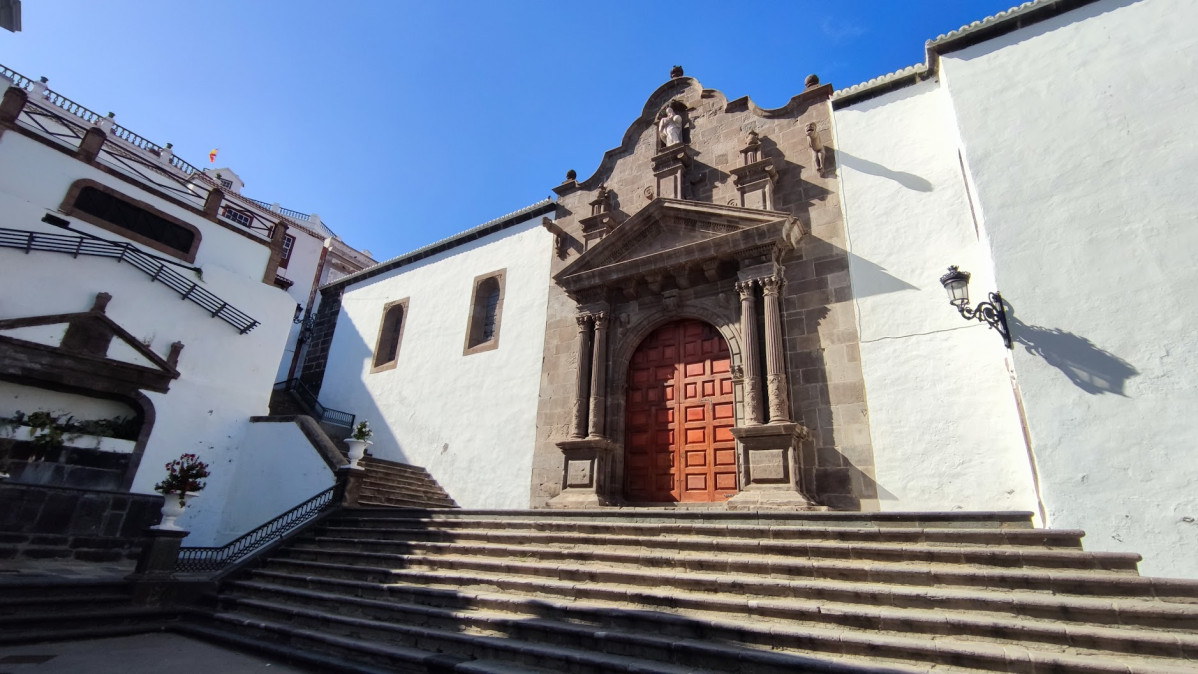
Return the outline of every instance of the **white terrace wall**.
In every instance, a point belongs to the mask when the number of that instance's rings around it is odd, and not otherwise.
[[[324,248],[323,240],[308,232],[293,226],[288,228],[288,234],[295,237],[288,266],[278,270],[278,274],[294,282],[286,293],[291,297],[293,312],[296,304],[307,307],[309,297],[317,281],[316,277]],[[291,367],[297,342],[301,329],[300,324],[293,324],[288,336],[287,342],[275,376],[276,381],[286,380]]]
[[[538,217],[414,264],[349,287],[345,292],[320,395],[321,403],[368,419],[375,431],[372,453],[382,458],[411,463],[426,468],[459,505],[469,508],[527,508],[543,345],[552,236],[540,226]],[[506,278],[497,349],[463,356],[475,277],[506,268]],[[409,298],[396,368],[371,374],[372,359],[385,303]]]
[[[1198,314],[1193,305],[1198,272],[1192,257],[1198,248],[1194,181],[1198,171],[1198,138],[1191,132],[1198,117],[1198,4],[1185,0],[1108,0],[944,56],[941,63],[990,248],[998,287],[1014,309],[1015,363],[1051,526],[1085,528],[1087,549],[1141,552],[1146,574],[1198,578],[1198,385]]]
[[[1010,378],[1005,363],[1006,351],[998,334],[977,322],[966,323],[948,303],[938,279],[951,263],[972,271],[974,292],[993,286],[985,253],[977,238],[962,177],[950,109],[937,81],[927,81],[835,112],[836,147],[850,254],[850,271],[861,336],[861,362],[866,390],[880,504],[883,510],[1037,510],[1032,475]]]
[[[250,415],[266,414],[270,390],[295,304],[279,289],[260,282],[270,250],[171,203],[10,130],[0,136],[0,227],[65,233],[40,221],[45,213],[56,211],[74,180],[85,178],[100,182],[197,226],[203,235],[195,263],[203,269],[203,286],[262,323],[245,335],[135,269],[111,259],[0,249],[0,319],[87,311],[100,291],[113,295],[106,314],[165,358],[175,340],[186,344],[177,366],[181,374],[166,394],[147,392],[156,410],[156,422],[132,490],[149,494],[165,472],[162,465],[185,452],[195,452],[211,465],[213,475],[204,494],[179,522],[193,531],[186,544],[203,546],[214,541],[239,468],[239,454]],[[72,218],[73,228],[118,241],[118,235]]]

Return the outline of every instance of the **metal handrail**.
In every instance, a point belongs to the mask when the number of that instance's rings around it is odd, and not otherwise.
[[[304,383],[299,379],[289,379],[275,384],[274,390],[285,390],[291,392],[313,412],[313,416],[319,421],[346,428],[353,428],[356,416],[347,412],[325,407]]]
[[[339,485],[334,485],[284,513],[221,547],[180,547],[175,570],[183,572],[206,572],[219,571],[277,541],[335,507],[339,501],[336,497]]]
[[[176,292],[185,300],[189,300],[239,330],[240,334],[246,334],[261,323],[177,272],[165,264],[128,243],[34,231],[0,228],[0,247],[20,249],[27,254],[32,251],[54,252],[68,254],[77,257],[81,255],[112,258],[120,262],[126,262],[151,277],[151,281],[159,281]]]

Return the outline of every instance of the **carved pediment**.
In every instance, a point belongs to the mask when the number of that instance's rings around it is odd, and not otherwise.
[[[758,252],[778,247],[785,249],[794,248],[802,232],[797,219],[786,213],[671,199],[657,198],[555,276],[555,281],[569,292],[602,286],[614,286],[627,279],[640,277],[714,260],[738,258],[752,251]]]
[[[125,393],[138,389],[167,392],[171,380],[180,377],[175,365],[183,344],[175,343],[166,359],[154,352],[104,313],[109,296],[101,292],[92,311],[0,320],[0,375],[71,385],[89,381],[91,388]]]

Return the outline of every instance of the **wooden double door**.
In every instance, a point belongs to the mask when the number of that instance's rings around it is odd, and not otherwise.
[[[723,501],[738,493],[735,441],[731,433],[735,420],[730,354],[724,338],[710,325],[695,319],[669,323],[649,335],[638,347],[629,366],[626,414],[624,497],[631,502],[682,502]]]

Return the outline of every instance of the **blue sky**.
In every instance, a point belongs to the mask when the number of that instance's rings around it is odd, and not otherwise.
[[[648,98],[677,63],[704,85],[734,98],[747,95],[764,108],[778,107],[802,90],[804,77],[813,72],[840,89],[924,60],[924,41],[1017,4],[1012,0],[861,0],[764,2],[658,1],[590,3],[363,0],[216,0],[186,4],[178,0],[25,0],[22,33],[0,32],[0,63],[30,77],[48,76],[50,88],[102,114],[114,110],[118,122],[158,144],[172,142],[179,157],[205,167],[210,148],[221,148],[216,166],[230,166],[246,182],[245,195],[304,212],[315,212],[347,242],[384,260],[544,199],[572,167],[582,179],[594,172],[604,152],[617,144]]]

